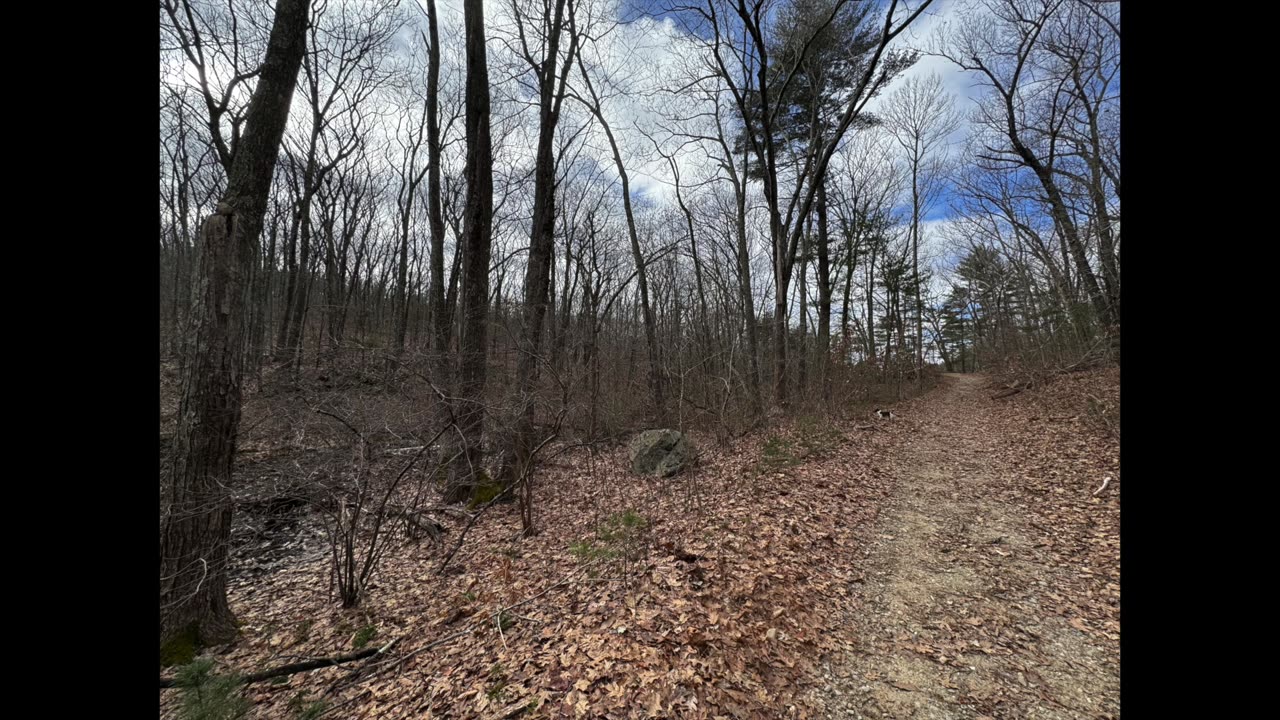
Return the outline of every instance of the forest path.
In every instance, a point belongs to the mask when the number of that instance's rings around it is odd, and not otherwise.
[[[870,546],[850,560],[867,569],[865,582],[853,586],[861,609],[848,618],[854,649],[843,657],[832,658],[823,668],[826,684],[815,700],[830,718],[961,719],[1006,718],[1113,718],[1119,716],[1118,533],[1119,500],[1092,498],[1083,481],[1070,483],[1072,457],[1060,458],[1062,441],[1027,410],[993,401],[982,376],[948,374],[940,387],[904,409],[888,461],[895,486],[875,525]],[[1090,569],[1087,540],[1107,535],[1103,565],[1109,565],[1114,544],[1114,577]],[[1052,487],[1029,478],[1022,454],[1046,458],[1036,475],[1058,475],[1044,467],[1063,467],[1067,482],[1055,476]],[[1056,527],[1044,526],[1046,511],[1062,521]],[[1064,563],[1063,546],[1073,551]]]

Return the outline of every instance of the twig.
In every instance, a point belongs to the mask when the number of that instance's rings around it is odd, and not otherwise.
[[[401,665],[410,659],[428,650],[432,649],[461,636],[471,634],[474,628],[468,628],[444,637],[430,643],[414,651],[403,656],[384,668],[380,669],[368,678],[369,679]]]
[[[1092,494],[1093,497],[1096,497],[1104,491],[1108,486],[1111,480],[1111,476],[1107,476],[1104,480],[1103,484],[1095,491]]]
[[[366,681],[373,679],[391,669],[400,666],[405,662],[421,653],[464,635],[472,633],[471,628],[450,635],[435,641],[398,659],[391,664],[377,670],[363,680]],[[325,716],[352,703],[361,696],[357,695],[341,703],[327,708],[321,712],[320,716]],[[336,685],[331,690],[337,687]]]

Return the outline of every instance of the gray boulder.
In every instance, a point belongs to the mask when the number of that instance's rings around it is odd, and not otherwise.
[[[629,446],[632,472],[642,475],[652,475],[667,477],[675,474],[685,467],[695,457],[695,451],[689,440],[680,432],[669,429],[656,429],[642,432],[632,440]]]

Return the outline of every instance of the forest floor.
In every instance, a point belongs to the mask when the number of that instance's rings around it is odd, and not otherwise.
[[[693,432],[702,450],[697,467],[669,480],[638,479],[627,472],[625,447],[597,453],[569,446],[554,451],[535,482],[538,535],[522,537],[515,505],[497,505],[474,526],[447,573],[437,572],[465,521],[441,514],[446,531],[439,543],[399,541],[382,562],[359,609],[341,610],[329,586],[329,553],[318,516],[305,512],[269,527],[240,512],[229,600],[242,625],[238,641],[213,652],[220,668],[247,673],[303,659],[391,645],[376,658],[247,686],[253,718],[1080,718],[1118,718],[1119,693],[1119,370],[1107,369],[1058,376],[1051,383],[1004,398],[985,376],[947,375],[938,388],[895,406],[896,419],[800,420],[722,444]],[[313,415],[275,402],[270,413],[248,406],[237,480],[267,482],[287,474],[317,476],[347,461],[315,428],[282,434],[274,418]],[[175,717],[178,692],[161,690],[161,717]],[[391,431],[387,445],[411,443]]]

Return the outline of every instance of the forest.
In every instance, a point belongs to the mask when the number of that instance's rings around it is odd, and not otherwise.
[[[160,716],[172,718],[859,717],[1119,717],[1120,2],[1089,0],[161,0],[159,90]]]

